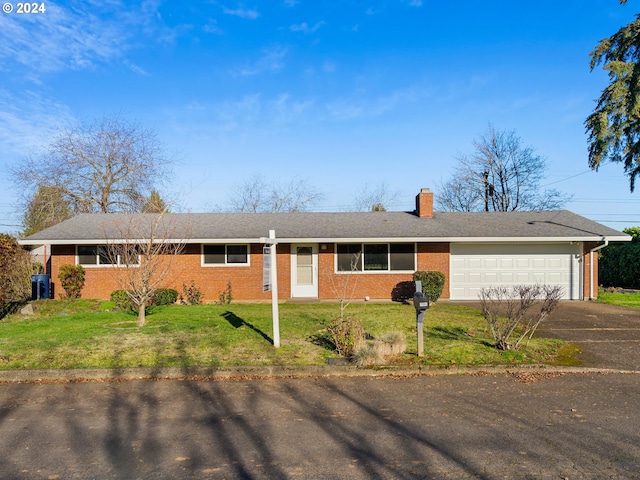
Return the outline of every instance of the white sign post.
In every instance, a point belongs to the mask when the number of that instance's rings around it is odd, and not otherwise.
[[[263,248],[263,291],[272,291],[272,306],[273,328],[273,341],[274,347],[279,348],[280,344],[279,316],[278,295],[277,270],[277,241],[275,235],[275,230],[269,230],[269,238],[261,238],[261,241],[270,245]]]

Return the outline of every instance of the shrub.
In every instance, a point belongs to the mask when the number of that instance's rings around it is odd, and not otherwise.
[[[231,282],[229,281],[227,284],[226,288],[219,295],[218,304],[229,304],[231,303],[233,299]]]
[[[59,278],[68,298],[81,298],[81,291],[85,283],[85,269],[80,265],[61,265],[58,277]]]
[[[192,280],[189,287],[183,282],[182,289],[182,294],[180,297],[181,303],[184,303],[192,305],[197,304],[201,304],[202,302],[203,295],[200,289],[196,286],[194,281]]]
[[[350,358],[365,344],[365,330],[361,321],[350,316],[341,316],[331,321],[327,327],[329,333],[332,341],[338,354],[344,357]]]
[[[599,282],[605,287],[620,287],[632,289],[636,289],[640,288],[640,264],[637,259],[640,258],[640,227],[629,227],[622,231],[632,236],[632,242],[613,243],[597,253],[599,258],[598,262]]]
[[[125,311],[129,310],[133,311],[134,309],[133,305],[130,300],[129,296],[127,294],[124,290],[117,290],[111,293],[110,299],[115,305],[117,309]]]
[[[31,292],[31,274],[33,273],[30,254],[23,249],[17,242],[15,238],[7,234],[0,234],[0,318],[14,309],[20,303],[29,299]]]
[[[436,271],[416,271],[413,276],[414,280],[422,281],[422,292],[428,295],[430,302],[436,302],[442,293],[445,282],[445,277],[444,273]]]
[[[177,300],[179,295],[177,290],[171,289],[161,289],[157,289],[154,295],[154,305],[170,305],[175,304]]]
[[[527,338],[527,345],[539,325],[545,320],[558,304],[562,294],[562,287],[545,285],[516,285],[510,289],[506,287],[500,287],[482,288],[480,296],[483,316],[488,323],[497,348],[501,350],[517,350],[523,340]]]

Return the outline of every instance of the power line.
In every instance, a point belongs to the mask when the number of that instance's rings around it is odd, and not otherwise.
[[[565,178],[552,182],[548,183],[544,185],[541,185],[541,187],[545,187],[551,185],[552,185],[563,182],[570,179],[583,175],[592,171],[593,170],[587,170],[582,172]]]

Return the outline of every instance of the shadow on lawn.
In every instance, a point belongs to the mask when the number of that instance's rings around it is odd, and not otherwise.
[[[273,344],[273,340],[270,336],[266,334],[261,330],[229,310],[224,313],[220,315],[227,320],[234,328],[239,328],[244,325],[251,329],[260,335],[266,340],[272,344]]]
[[[447,326],[445,327],[437,326],[430,329],[428,333],[429,336],[446,340],[468,340],[470,336],[465,328],[454,326]]]

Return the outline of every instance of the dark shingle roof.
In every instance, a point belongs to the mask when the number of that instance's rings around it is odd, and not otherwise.
[[[277,238],[293,241],[329,241],[352,240],[373,241],[409,239],[413,241],[516,241],[529,240],[597,241],[606,237],[610,240],[629,240],[629,236],[566,210],[534,212],[435,212],[433,218],[419,218],[412,212],[320,213],[316,212],[296,213],[191,213],[167,214],[162,217],[162,229],[156,238],[178,239],[189,238],[191,242],[222,240],[231,241],[236,240],[249,241],[268,236],[270,230],[275,230]],[[134,238],[147,236],[158,216],[154,214],[83,214],[37,233],[22,240],[23,244],[46,244],[97,243],[110,239]]]

